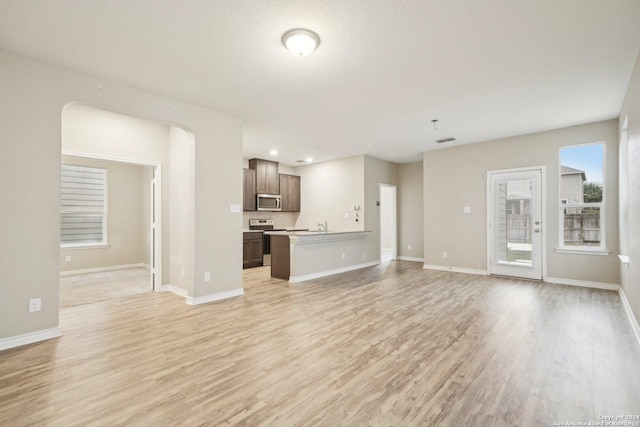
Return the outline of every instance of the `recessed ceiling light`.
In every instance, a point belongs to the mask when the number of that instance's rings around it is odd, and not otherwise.
[[[271,149],[270,151],[270,155],[272,156],[276,156],[278,155],[278,151],[275,149]]]
[[[307,163],[309,163],[313,161],[313,158],[311,157],[307,157],[306,160]]]
[[[306,56],[313,52],[320,44],[320,38],[316,33],[308,29],[296,28],[288,31],[283,34],[281,40],[282,44],[293,54],[297,56]]]

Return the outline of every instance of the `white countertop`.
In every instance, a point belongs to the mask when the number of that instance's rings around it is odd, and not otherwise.
[[[368,233],[372,230],[330,230],[326,232],[312,231],[267,231],[264,233],[271,235],[294,236],[300,237],[311,236],[317,237],[326,236],[330,236],[344,234],[355,234]]]

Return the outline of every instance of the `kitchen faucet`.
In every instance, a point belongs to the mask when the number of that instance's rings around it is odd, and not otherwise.
[[[325,234],[328,230],[328,225],[326,220],[324,224],[322,224],[318,222],[317,223],[318,228],[318,232],[325,232]]]

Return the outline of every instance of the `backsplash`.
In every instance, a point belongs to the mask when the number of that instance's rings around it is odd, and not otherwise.
[[[271,212],[254,211],[250,212],[243,212],[243,229],[249,229],[249,219],[273,219],[275,224],[275,228],[291,228],[295,227],[297,219],[298,219],[299,213],[295,212]]]

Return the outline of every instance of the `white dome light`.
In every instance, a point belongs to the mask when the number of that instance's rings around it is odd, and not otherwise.
[[[293,29],[284,33],[281,40],[283,45],[293,54],[297,56],[307,56],[315,50],[320,43],[320,39],[318,35],[312,31],[305,29]]]

